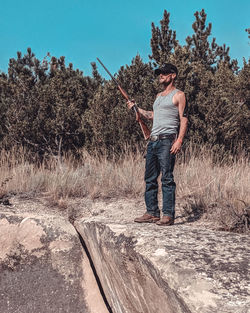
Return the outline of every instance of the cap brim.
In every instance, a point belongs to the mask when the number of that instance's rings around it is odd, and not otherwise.
[[[156,69],[154,72],[155,75],[157,76],[161,74],[161,70],[160,69]]]
[[[160,75],[161,74],[165,75],[172,74],[174,73],[170,71],[166,71],[162,69],[156,69],[154,72],[156,76]]]

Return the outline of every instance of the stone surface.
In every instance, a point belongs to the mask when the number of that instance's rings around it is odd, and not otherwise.
[[[104,313],[108,312],[101,296],[87,258],[80,243],[79,237],[73,226],[66,220],[58,215],[38,214],[27,212],[18,213],[18,208],[15,206],[15,213],[1,210],[0,217],[0,313],[53,313],[57,312],[64,313]]]
[[[131,222],[132,217],[121,212],[113,211],[109,208],[103,207],[96,216],[85,218],[75,221],[75,227],[84,239],[97,271],[105,293],[113,312],[118,313],[177,313],[181,312],[194,313],[248,313],[250,308],[249,295],[249,247],[250,241],[249,236],[215,231],[179,224],[168,227],[157,226],[153,224],[138,224]]]
[[[48,205],[44,199],[35,199],[27,197],[11,197],[11,206],[0,206],[0,313],[77,312],[107,313],[107,308],[98,299],[98,289],[87,259],[79,243],[77,235],[68,219],[72,222],[84,238],[104,291],[113,313],[174,313],[184,312],[193,313],[247,313],[249,305],[249,236],[209,230],[212,226],[203,219],[181,217],[178,207],[176,225],[169,227],[160,227],[150,224],[137,224],[132,222],[134,218],[144,213],[144,202],[131,199],[109,199],[105,201],[86,199],[74,199],[67,208],[61,209]]]

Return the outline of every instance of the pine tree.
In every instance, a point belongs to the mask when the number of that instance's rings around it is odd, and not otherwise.
[[[7,131],[2,144],[8,147],[18,144],[27,146],[34,151],[43,155],[48,153],[57,154],[70,149],[77,149],[83,146],[85,140],[83,132],[81,128],[82,122],[82,117],[88,105],[88,100],[93,94],[97,84],[94,79],[87,77],[83,77],[83,73],[78,70],[74,70],[72,64],[66,67],[64,57],[57,58],[48,56],[51,60],[44,59],[41,63],[30,50],[29,48],[23,57],[19,52],[16,59],[11,59],[7,76],[8,93],[4,99],[3,105],[8,108],[5,115],[6,119],[6,127]]]
[[[227,62],[221,62],[218,67],[218,69],[214,75],[211,85],[210,91],[209,91],[207,104],[208,110],[205,118],[206,124],[207,142],[213,151],[219,156],[225,156],[225,153],[233,149],[233,139],[230,133],[232,134],[232,130],[234,131],[237,126],[236,120],[232,121],[231,117],[234,116],[234,88],[236,80],[234,73]]]
[[[8,109],[5,115],[6,121],[5,126],[6,124],[7,133],[2,143],[8,147],[17,144],[25,145],[29,142],[33,142],[34,132],[31,121],[33,120],[37,113],[38,107],[38,90],[37,88],[38,84],[42,84],[46,79],[47,64],[39,61],[32,52],[30,48],[28,48],[27,53],[22,57],[21,51],[17,53],[17,59],[10,59],[9,65],[7,82],[8,86],[8,94],[5,95],[4,104]]]
[[[191,37],[189,36],[186,38],[187,46],[191,51],[191,55],[190,62],[200,62],[209,70],[213,69],[212,65],[217,65],[221,60],[230,61],[229,54],[229,48],[224,45],[220,47],[216,42],[216,38],[213,38],[210,45],[209,38],[210,34],[211,36],[212,24],[210,23],[206,26],[206,21],[207,15],[203,8],[200,12],[196,11],[194,15],[195,15],[195,21],[192,26],[194,33]]]
[[[248,33],[248,37],[250,40],[250,28],[244,30]]]
[[[193,24],[194,35],[186,37],[187,44],[186,49],[190,51],[189,62],[190,69],[185,86],[185,92],[189,101],[190,111],[189,137],[196,142],[207,143],[214,146],[219,145],[223,145],[222,142],[226,137],[221,134],[223,133],[221,124],[223,121],[223,115],[231,105],[231,96],[226,97],[224,90],[228,90],[228,85],[232,86],[234,84],[229,83],[231,77],[233,78],[238,68],[236,60],[231,61],[229,55],[229,49],[225,45],[221,46],[218,45],[214,37],[210,44],[209,36],[211,35],[212,23],[206,24],[206,20],[207,16],[204,10],[200,12],[195,12],[195,21]],[[219,81],[219,76],[223,76],[223,80]],[[232,75],[227,78],[226,73]],[[229,144],[226,142],[223,149]],[[224,95],[220,100],[220,94]],[[217,71],[220,66],[220,72]],[[224,107],[224,111],[220,110]]]
[[[152,25],[152,30],[151,45],[152,55],[149,56],[150,59],[154,61],[154,66],[158,65],[162,65],[164,63],[168,63],[170,59],[170,57],[173,53],[178,44],[178,42],[176,39],[176,32],[171,29],[169,25],[170,21],[170,13],[168,13],[165,9],[164,12],[163,18],[160,22],[161,26],[160,28],[156,26],[153,22]]]
[[[6,113],[8,108],[6,99],[8,96],[8,92],[9,92],[7,75],[3,73],[0,73],[0,146],[3,139],[7,132],[6,125]]]
[[[247,62],[244,58],[243,63],[243,67],[239,73],[237,78],[237,83],[235,87],[235,106],[238,112],[235,112],[237,121],[239,126],[240,126],[235,135],[235,141],[241,141],[242,146],[246,150],[249,155],[250,151],[250,57]]]
[[[84,139],[81,129],[81,122],[82,116],[87,107],[88,93],[86,86],[86,84],[81,72],[77,70],[75,71],[72,64],[66,67],[64,57],[57,59],[53,58],[50,76],[47,82],[40,91],[39,96],[39,108],[34,123],[36,130],[36,136],[39,141],[40,147],[49,148],[52,153],[56,153],[67,150],[81,147],[83,145]]]

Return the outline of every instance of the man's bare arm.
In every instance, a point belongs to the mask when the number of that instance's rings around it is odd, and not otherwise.
[[[186,132],[188,123],[188,120],[186,116],[184,116],[184,112],[186,104],[185,94],[182,92],[178,92],[180,93],[176,94],[174,101],[178,107],[180,122],[180,128],[177,140],[174,143],[171,149],[171,153],[177,153],[180,149]]]
[[[153,119],[153,111],[147,111],[140,108],[138,108],[140,114],[145,118],[151,120]],[[128,108],[131,109],[135,103],[136,102],[131,101],[127,101]]]
[[[153,111],[147,111],[140,108],[139,109],[139,113],[145,118],[151,120],[153,120]]]
[[[183,141],[187,128],[188,123],[188,119],[185,115],[184,117],[184,112],[186,104],[185,94],[183,92],[178,95],[178,107],[180,122],[180,128],[178,138],[181,142]]]

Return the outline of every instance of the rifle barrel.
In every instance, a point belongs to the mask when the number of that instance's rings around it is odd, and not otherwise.
[[[139,111],[137,106],[136,103],[133,107],[134,112],[135,110],[136,115],[136,119],[139,123],[145,139],[146,141],[150,136],[150,131],[144,122],[141,120]],[[104,65],[98,57],[97,59],[98,61],[109,75],[116,84],[121,93],[127,101],[129,101],[129,97],[126,92],[122,88],[117,81],[109,71]]]
[[[118,83],[114,77],[105,66],[98,57],[97,59],[98,61],[109,75],[116,84],[119,85]]]
[[[114,77],[108,70],[100,60],[98,57],[97,59],[99,62],[110,76],[112,79],[116,84],[121,93],[128,102],[129,98],[129,97],[123,88],[122,88]]]

